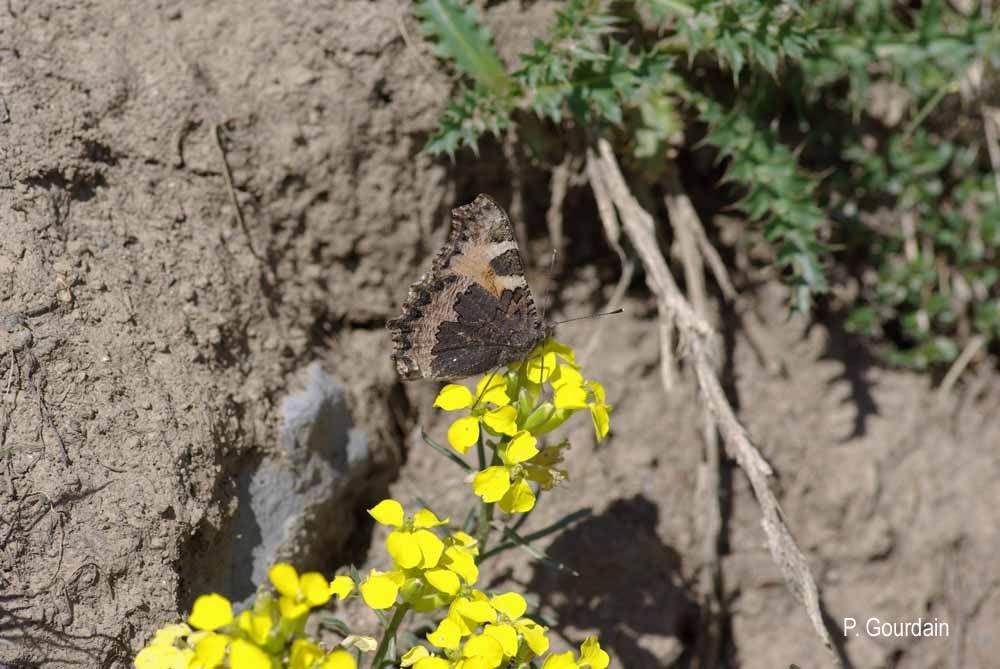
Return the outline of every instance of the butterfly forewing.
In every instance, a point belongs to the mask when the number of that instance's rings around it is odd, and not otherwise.
[[[400,317],[388,322],[394,344],[393,358],[400,376],[408,380],[427,378],[450,380],[476,375],[525,357],[545,333],[525,278],[523,265],[510,221],[501,208],[488,196],[480,195],[470,204],[453,210],[451,234],[435,258],[431,270],[412,286]]]

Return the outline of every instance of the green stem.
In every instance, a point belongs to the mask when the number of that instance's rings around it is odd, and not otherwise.
[[[481,554],[485,551],[488,542],[491,526],[494,504],[480,501],[479,516],[477,526],[477,546]]]
[[[381,669],[382,664],[389,646],[390,639],[394,639],[397,631],[405,615],[409,608],[408,604],[399,604],[387,627],[386,628],[371,664],[371,669]]]

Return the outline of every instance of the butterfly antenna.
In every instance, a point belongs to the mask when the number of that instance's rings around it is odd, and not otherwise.
[[[591,315],[576,317],[552,323],[553,326],[567,323],[582,320],[592,319],[612,315],[619,314],[624,312],[624,308],[619,308],[614,310],[606,312]]]
[[[489,389],[493,379],[496,375],[498,371],[492,371],[487,381],[482,390],[479,394],[470,408],[470,411],[475,409],[478,405],[481,400]]]

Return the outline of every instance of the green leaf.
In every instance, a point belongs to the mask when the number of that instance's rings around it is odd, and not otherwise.
[[[429,437],[421,427],[421,437],[424,442],[434,450],[467,471],[473,471],[472,466],[463,459],[455,452],[437,443]]]
[[[466,74],[474,79],[495,95],[502,95],[506,93],[512,82],[492,43],[492,38],[488,30],[479,23],[477,11],[471,5],[463,9],[460,3],[453,0],[419,0],[414,9],[415,15],[420,19],[425,35],[438,41],[437,56],[452,60]]]

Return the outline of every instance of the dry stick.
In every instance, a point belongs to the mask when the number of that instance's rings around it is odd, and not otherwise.
[[[940,401],[950,394],[953,387],[974,357],[986,342],[986,337],[982,335],[976,335],[969,340],[962,352],[947,372],[937,392],[937,396]]]
[[[223,167],[223,172],[232,204],[235,210],[238,222],[245,236],[247,245],[252,255],[259,261],[263,262],[264,259],[258,254],[255,248],[237,196],[231,172],[223,142],[221,124],[214,124],[213,132]]]
[[[1000,141],[997,130],[1000,125],[1000,109],[988,107],[984,107],[982,111],[985,138],[989,158],[993,172],[998,203],[1000,203]]]
[[[586,170],[596,201],[600,218],[608,240],[619,259],[622,269],[619,280],[605,310],[609,310],[620,303],[623,298],[634,273],[635,264],[626,254],[620,242],[621,230],[612,200],[601,176],[599,162],[593,150],[587,149]],[[672,320],[667,312],[660,311],[661,374],[663,385],[668,389],[673,387],[675,377],[673,355]],[[599,321],[597,328],[584,350],[583,359],[588,359],[595,349],[605,325],[605,321]]]
[[[721,623],[723,611],[722,575],[719,552],[719,544],[722,531],[721,490],[720,472],[721,456],[718,435],[711,412],[703,407],[703,459],[698,468],[696,499],[699,504],[702,540],[702,567],[700,575],[700,590],[704,623],[700,627],[699,652],[703,666],[716,667],[722,654],[723,631]],[[664,199],[684,270],[686,284],[691,303],[699,316],[706,320],[710,318],[703,259],[696,232],[703,229],[696,212],[680,181],[675,163],[667,162],[665,182],[666,193]],[[722,273],[727,283],[729,275]]]
[[[512,127],[508,130],[502,145],[503,151],[508,167],[511,189],[511,200],[509,210],[509,219],[514,222],[515,234],[521,249],[528,249],[528,236],[524,214],[524,187],[518,152],[519,142],[516,129]],[[531,254],[521,256],[527,265],[533,265]]]
[[[762,512],[762,525],[770,551],[790,588],[804,606],[815,631],[825,646],[834,665],[841,665],[823,621],[818,590],[804,556],[784,523],[780,506],[770,489],[768,479],[774,472],[751,442],[729,403],[714,371],[711,359],[711,342],[715,334],[710,325],[696,313],[680,292],[659,249],[653,229],[653,219],[639,204],[629,190],[619,168],[610,144],[601,138],[598,143],[600,159],[599,170],[617,208],[625,232],[632,241],[647,271],[648,280],[657,296],[664,304],[662,310],[671,313],[691,361],[703,400],[711,411],[729,453],[748,477]]]
[[[562,162],[552,170],[550,190],[551,194],[549,207],[546,213],[546,222],[552,247],[557,251],[560,261],[564,257],[565,243],[563,232],[563,221],[562,210],[570,181],[572,156],[567,152]]]

